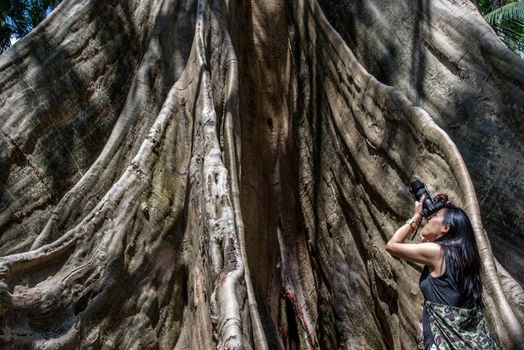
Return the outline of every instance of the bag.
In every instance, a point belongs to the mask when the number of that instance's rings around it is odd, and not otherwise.
[[[485,320],[480,308],[471,309],[461,308],[426,301],[426,306],[429,317],[430,326],[436,348],[440,350],[463,349],[472,349],[477,350],[492,349],[497,350],[501,349],[494,339],[490,335],[487,328]]]

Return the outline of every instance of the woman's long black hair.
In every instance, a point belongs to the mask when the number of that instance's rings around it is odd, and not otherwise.
[[[448,257],[447,261],[451,264],[455,273],[455,277],[460,289],[461,299],[461,304],[468,308],[482,307],[482,286],[480,278],[481,261],[471,223],[467,215],[462,209],[455,206],[448,202],[445,206],[446,210],[444,217],[443,224],[449,227],[449,232],[435,242],[441,245],[446,252]]]

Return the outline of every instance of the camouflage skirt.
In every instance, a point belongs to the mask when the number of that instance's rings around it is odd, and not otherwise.
[[[436,348],[445,350],[450,349],[501,349],[490,335],[487,328],[486,323],[480,308],[468,309],[449,306],[426,301],[425,306],[429,315],[429,321],[431,330]]]

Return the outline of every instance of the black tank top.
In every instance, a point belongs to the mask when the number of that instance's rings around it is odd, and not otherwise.
[[[448,255],[445,248],[441,247],[444,251],[445,267],[444,273],[438,277],[432,277],[427,266],[425,266],[420,277],[419,285],[424,297],[424,301],[430,301],[436,303],[454,306],[457,307],[463,307],[460,302],[461,300],[460,292],[457,282],[456,284],[455,272],[449,261]],[[424,306],[422,319],[424,339],[424,348],[429,349],[434,342],[429,323],[429,316],[425,306]]]

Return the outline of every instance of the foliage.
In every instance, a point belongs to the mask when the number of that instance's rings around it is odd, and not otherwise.
[[[486,21],[490,24],[501,39],[507,46],[522,57],[524,57],[524,1],[517,1],[506,5],[492,11],[485,16]]]
[[[24,36],[34,28],[59,4],[61,0],[9,0],[5,1],[0,1],[0,54],[11,46],[11,39],[17,40]]]
[[[494,30],[501,40],[513,51],[520,56],[524,58],[524,1],[485,0],[477,1],[478,8],[481,13]]]

